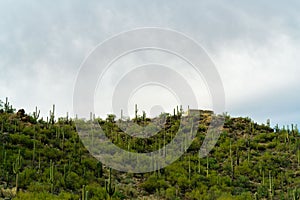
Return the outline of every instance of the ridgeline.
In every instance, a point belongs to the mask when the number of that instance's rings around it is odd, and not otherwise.
[[[119,172],[106,166],[90,155],[76,131],[75,120],[81,120],[67,117],[55,119],[55,106],[46,120],[39,117],[39,109],[35,110],[32,115],[27,115],[23,109],[16,111],[7,101],[0,104],[0,199],[17,199],[22,200],[31,199],[75,199],[88,200],[95,199],[202,199],[213,200],[238,199],[242,200],[251,199],[300,199],[300,136],[297,126],[291,125],[284,127],[270,127],[270,123],[262,124],[257,124],[249,118],[233,118],[226,114],[215,116],[210,112],[201,113],[197,132],[192,144],[178,160],[165,168],[142,174],[136,174]],[[115,145],[132,152],[148,152],[159,149],[171,141],[179,128],[180,120],[185,117],[183,111],[178,109],[174,114],[162,114],[165,120],[162,130],[155,136],[145,139],[130,137],[117,126],[117,120],[114,115],[110,115],[105,119],[91,117],[90,122],[100,124],[105,133]],[[217,143],[207,157],[199,158],[199,150],[204,139],[212,117],[223,117],[225,122]],[[149,119],[144,112],[142,116],[136,115],[132,122],[144,126],[160,118]]]

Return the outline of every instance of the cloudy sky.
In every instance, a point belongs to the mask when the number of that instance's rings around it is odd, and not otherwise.
[[[32,113],[36,105],[40,108],[43,115],[47,114],[52,104],[56,104],[58,115],[63,115],[67,112],[73,113],[73,93],[75,81],[82,62],[97,45],[113,35],[129,30],[141,27],[160,27],[175,30],[183,33],[197,41],[207,52],[215,64],[222,80],[225,92],[226,111],[235,116],[249,116],[255,120],[262,123],[270,117],[272,124],[281,124],[300,123],[300,81],[299,77],[300,71],[300,24],[300,1],[246,1],[172,1],[143,1],[139,0],[121,1],[34,1],[30,0],[25,1],[1,0],[0,5],[0,96],[3,100],[7,96],[16,108],[24,108],[28,112]]]

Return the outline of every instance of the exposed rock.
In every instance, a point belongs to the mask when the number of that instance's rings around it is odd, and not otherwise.
[[[29,116],[25,114],[25,110],[23,109],[19,109],[17,113],[16,114],[18,118],[19,118],[24,122],[29,122],[30,121],[30,117]]]
[[[25,110],[24,109],[20,109],[19,111],[18,109],[17,115],[19,118],[23,118],[25,115]]]
[[[29,122],[30,121],[30,117],[26,115],[27,116],[25,116],[20,119],[24,122]]]
[[[16,192],[16,187],[11,188],[13,189],[8,188],[4,189],[6,188],[2,187],[0,189],[0,196],[4,197],[5,198],[12,198],[16,196],[17,190]]]

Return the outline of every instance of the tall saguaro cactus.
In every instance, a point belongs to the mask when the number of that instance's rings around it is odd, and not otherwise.
[[[33,167],[35,163],[35,158],[36,148],[35,135],[34,133],[33,147],[32,156],[32,163]]]
[[[111,168],[109,168],[109,178],[105,183],[106,192],[107,192],[110,198],[112,197],[115,192],[115,186],[112,186],[111,172]]]
[[[199,155],[201,155],[199,150],[198,157],[198,172],[200,175],[201,171],[201,156]]]
[[[206,161],[206,175],[208,178],[209,174],[209,163],[208,156],[207,154]]]
[[[41,168],[41,158],[40,153],[39,151],[39,155],[38,166],[38,173]]]
[[[49,175],[49,179],[51,186],[51,192],[53,195],[54,189],[54,162],[53,164],[52,160],[50,160],[50,174],[49,172],[50,177]]]
[[[11,109],[10,110],[11,106],[9,104],[8,97],[6,97],[6,101],[4,105],[4,111],[8,113],[9,113]]]
[[[40,113],[40,110],[37,109],[37,105],[35,108],[35,112],[33,112],[33,115],[34,121],[37,121],[39,117]]]
[[[137,104],[135,104],[135,119],[137,123],[138,115],[138,111]]]
[[[68,174],[67,168],[67,164],[64,164],[64,169],[63,176],[64,182],[66,182],[67,172]]]
[[[13,173],[15,174],[16,178],[16,191],[18,191],[18,186],[19,176],[20,170],[22,166],[22,158],[20,154],[20,150],[19,149],[18,155],[15,162],[13,164]]]
[[[88,200],[88,190],[87,192],[86,187],[87,186],[83,185],[82,190],[82,196],[81,200]]]
[[[7,156],[7,153],[5,148],[5,144],[3,142],[2,149],[2,166],[4,170],[6,169],[7,159],[6,160]]]
[[[270,199],[272,200],[273,199],[274,189],[274,185],[273,178],[271,174],[271,171],[269,171],[269,189]]]
[[[55,104],[53,104],[53,107],[52,112],[50,109],[50,123],[53,125],[55,122]]]
[[[1,124],[1,133],[5,132],[4,131],[4,119]]]
[[[145,124],[146,118],[146,112],[145,111],[141,112],[143,113],[142,116],[142,120]]]
[[[237,147],[236,150],[236,165],[239,166],[239,147]]]
[[[188,165],[189,169],[188,167],[189,177],[189,181],[191,181],[191,159],[189,155],[189,161]]]
[[[297,150],[297,162],[299,164],[297,164],[299,168],[300,164],[300,150]]]
[[[230,156],[231,166],[232,176],[232,180],[234,177],[234,165],[232,153],[232,149],[231,140],[230,141]]]
[[[103,166],[101,162],[99,161],[97,164],[97,174],[100,179],[103,175]]]

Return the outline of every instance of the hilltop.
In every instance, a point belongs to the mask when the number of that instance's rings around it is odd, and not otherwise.
[[[300,191],[300,136],[297,126],[291,125],[283,127],[270,127],[270,123],[264,124],[257,124],[249,118],[231,117],[227,114],[216,116],[211,112],[203,112],[197,123],[197,132],[192,144],[188,148],[185,154],[172,164],[163,169],[141,174],[124,173],[109,168],[90,155],[88,151],[83,144],[76,130],[75,120],[67,116],[56,120],[54,107],[47,120],[39,119],[39,110],[35,110],[32,115],[28,115],[23,108],[17,111],[6,102],[0,109],[0,177],[0,198],[29,199],[168,199],[288,199],[299,199]],[[114,115],[110,115],[105,119],[91,117],[90,122],[100,125],[112,142],[122,148],[132,152],[147,152],[155,150],[170,142],[178,130],[181,120],[185,117],[181,111],[170,114],[164,114],[165,122],[161,131],[156,135],[147,139],[139,139],[127,136],[117,125],[117,120]],[[207,157],[199,158],[198,153],[207,132],[212,117],[221,117],[225,120],[217,143]],[[145,126],[160,119],[137,115],[129,121]]]

